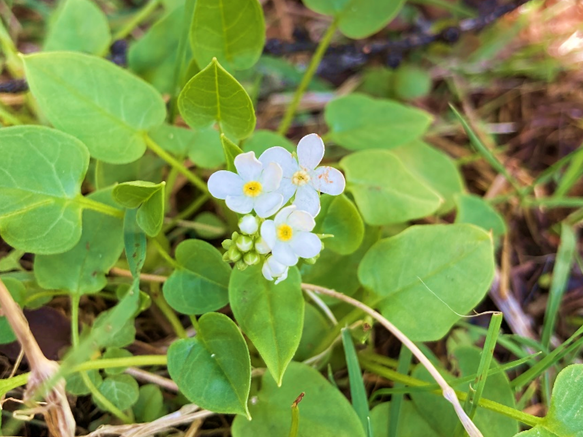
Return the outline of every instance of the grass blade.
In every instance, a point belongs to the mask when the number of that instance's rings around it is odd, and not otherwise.
[[[342,328],[342,338],[349,375],[350,391],[352,400],[352,404],[357,414],[361,421],[365,434],[368,434],[368,419],[370,414],[366,392],[356,350],[352,339],[350,329],[346,328]]]
[[[397,431],[399,423],[399,419],[404,396],[403,394],[394,394],[391,398],[389,413],[389,424],[388,437],[398,437]],[[397,370],[398,373],[407,374],[411,365],[412,353],[408,348],[403,345],[402,344],[399,358]],[[404,383],[396,382],[394,384],[394,388],[399,388],[404,387]]]

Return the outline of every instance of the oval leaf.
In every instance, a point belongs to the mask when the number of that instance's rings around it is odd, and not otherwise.
[[[366,254],[359,267],[358,274],[361,284],[384,300],[380,303],[381,313],[414,341],[433,341],[442,338],[460,318],[459,314],[465,314],[477,305],[486,294],[494,276],[493,244],[490,235],[481,229],[471,225],[424,225],[414,226],[391,238],[380,240]]]
[[[364,224],[360,215],[355,205],[344,194],[337,196],[322,196],[321,201],[321,211],[316,219],[317,225],[315,232],[322,234],[330,234],[334,237],[325,239],[324,243],[327,248],[342,255],[347,255],[356,251],[362,243],[364,235]]]
[[[403,165],[390,151],[372,150],[352,154],[342,159],[340,164],[345,172],[348,188],[352,193],[366,223],[372,225],[382,225],[405,222],[410,220],[424,217],[436,211],[443,201],[438,194],[409,173]]]
[[[239,139],[246,138],[253,132],[256,122],[252,101],[243,87],[219,64],[217,60],[213,59],[210,64],[191,79],[184,87],[178,98],[178,108],[183,118],[189,126],[196,129],[210,127],[214,122],[218,122],[226,135]]]
[[[234,269],[229,286],[229,298],[234,316],[242,330],[256,347],[278,385],[280,385],[286,369],[294,355],[299,345],[301,337],[304,317],[304,301],[301,289],[301,276],[296,268],[290,268],[288,278],[277,285],[263,277],[259,266],[254,266],[242,271]]]
[[[175,270],[164,284],[163,289],[164,296],[170,306],[180,313],[194,315],[216,310],[226,305],[229,301],[228,292],[229,278],[231,271],[230,267],[223,260],[218,250],[208,243],[201,240],[190,239],[179,244],[175,253],[176,260],[180,267]]]
[[[82,212],[80,188],[88,167],[89,155],[85,146],[78,140],[68,135],[49,128],[33,126],[19,126],[0,129],[0,200],[0,233],[5,241],[13,247],[29,252],[40,254],[54,254],[69,250],[79,241],[82,226],[81,219]]]
[[[220,413],[241,414],[250,418],[247,403],[250,389],[251,375],[250,356],[243,336],[233,321],[223,314],[217,313],[207,313],[198,320],[199,328],[195,338],[179,340],[173,343],[168,350],[168,370],[172,378],[177,384],[182,393],[191,401],[203,408]]]
[[[111,402],[119,409],[122,411],[128,409],[137,402],[139,395],[139,387],[137,382],[132,376],[124,374],[125,375],[117,375],[109,376],[103,380],[98,390]],[[93,398],[94,403],[103,410],[107,411],[107,409],[97,398]]]
[[[262,52],[265,41],[265,24],[262,7],[257,0],[197,0],[190,31],[190,37],[195,59],[199,66],[207,65],[215,56],[228,70],[242,70],[250,68],[256,63]]]
[[[164,101],[158,92],[147,83],[110,62],[96,57],[78,53],[54,52],[28,55],[23,58],[28,83],[43,112],[54,126],[80,139],[88,148],[93,157],[106,162],[119,164],[132,162],[142,156],[146,148],[144,137],[146,131],[162,123],[166,113]]]
[[[482,228],[488,232],[492,232],[494,237],[499,237],[505,234],[507,230],[506,223],[502,217],[493,207],[480,197],[471,194],[456,196],[457,211],[455,223],[468,223],[473,224]]]

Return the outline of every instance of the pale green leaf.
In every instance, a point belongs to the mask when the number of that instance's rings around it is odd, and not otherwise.
[[[102,384],[98,388],[99,392],[103,395],[114,405],[122,411],[129,408],[137,402],[139,395],[139,387],[137,382],[132,376],[125,374],[121,375],[109,376],[103,380]],[[97,398],[93,398],[94,403],[103,410],[107,411],[107,407],[106,409]]]
[[[116,185],[113,189],[113,198],[119,204],[127,208],[133,209],[138,208],[136,217],[137,223],[144,232],[151,237],[155,237],[160,231],[163,225],[164,213],[164,193],[165,181],[158,184],[145,181],[132,181]]]
[[[138,400],[133,407],[133,411],[137,422],[147,423],[155,420],[166,414],[166,409],[164,405],[164,399],[162,391],[159,386],[152,384],[147,384],[140,387]]]
[[[470,194],[461,194],[456,197],[457,211],[455,223],[466,223],[473,224],[480,227],[489,232],[491,231],[494,237],[499,237],[505,234],[507,231],[506,223],[500,214],[484,200],[478,196]]]
[[[291,152],[295,152],[296,146],[292,142],[282,135],[272,131],[266,130],[256,130],[250,138],[245,141],[243,145],[243,151],[247,152],[251,151],[255,152],[256,157],[259,157],[263,152],[269,148],[278,146],[282,147]]]
[[[334,236],[324,240],[325,247],[342,255],[347,255],[356,251],[360,246],[363,240],[364,234],[364,224],[360,215],[353,202],[348,199],[344,194],[337,196],[331,196],[325,195],[321,197],[321,210],[316,219],[316,227],[314,232],[321,234],[329,234]]]

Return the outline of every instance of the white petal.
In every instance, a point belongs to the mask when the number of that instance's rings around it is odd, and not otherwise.
[[[263,263],[262,269],[262,273],[266,280],[267,279],[269,281],[273,281],[274,278],[272,277],[271,270],[268,265],[267,261]]]
[[[282,178],[282,170],[278,163],[269,163],[264,169],[260,179],[262,187],[265,192],[269,192],[277,190],[280,185]]]
[[[297,207],[298,210],[302,210],[307,212],[314,217],[316,217],[320,211],[320,201],[318,192],[310,185],[306,185],[298,188],[293,204]]]
[[[321,192],[332,195],[339,195],[344,191],[346,183],[344,176],[338,169],[325,166],[317,168],[310,182],[315,189]]]
[[[228,195],[225,200],[228,208],[237,213],[246,214],[252,211],[253,207],[253,202],[252,198],[244,195],[234,196]]]
[[[255,200],[254,208],[258,216],[262,218],[266,218],[271,216],[279,210],[283,204],[283,197],[281,193],[275,192],[259,195]]]
[[[315,227],[315,221],[313,217],[307,212],[302,210],[294,210],[289,216],[287,222],[292,229],[300,231],[309,232]]]
[[[259,238],[255,241],[255,245],[254,247],[256,252],[262,255],[263,255],[267,254],[271,252],[271,248],[267,243],[261,236],[260,238]]]
[[[279,192],[283,195],[284,200],[284,204],[286,204],[294,195],[295,194],[298,187],[294,184],[292,182],[290,178],[283,177],[281,181],[278,191]]]
[[[321,138],[316,134],[310,134],[303,137],[298,144],[297,153],[300,166],[307,169],[312,170],[316,168],[321,161],[324,155],[325,147]]]
[[[275,260],[284,265],[289,266],[293,266],[297,264],[298,260],[298,255],[296,255],[294,251],[289,244],[280,242],[276,242],[275,246],[272,249],[273,256]]]
[[[255,181],[259,180],[263,167],[262,163],[255,158],[255,153],[251,151],[252,152],[243,153],[236,156],[234,160],[234,164],[236,168],[238,173],[245,182],[250,181]]]
[[[275,284],[276,285],[285,280],[286,279],[287,279],[289,269],[290,268],[286,267],[285,271],[276,279]]]
[[[321,241],[315,234],[307,232],[300,232],[296,233],[290,242],[290,246],[296,254],[303,258],[311,258],[317,255],[321,251],[322,245]]]
[[[271,250],[275,245],[276,241],[276,228],[275,224],[273,220],[267,220],[262,224],[260,233],[263,240]]]
[[[274,220],[275,220],[275,225],[277,226],[283,223],[286,223],[289,215],[296,209],[296,207],[292,205],[293,206],[288,206],[282,209],[276,216]]]
[[[280,263],[272,256],[271,256],[266,261],[273,276],[280,276],[287,273],[288,267]]]
[[[296,160],[289,151],[281,147],[271,147],[263,152],[259,159],[265,167],[270,163],[274,162],[280,165],[283,171],[283,176],[291,177],[295,172],[299,170],[299,166]]]
[[[243,181],[239,175],[229,171],[222,170],[216,172],[211,175],[208,181],[208,185],[209,191],[213,197],[220,199],[224,199],[228,196],[235,196],[242,195],[243,191]]]

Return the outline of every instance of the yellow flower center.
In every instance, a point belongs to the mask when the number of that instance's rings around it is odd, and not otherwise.
[[[256,197],[261,194],[262,190],[262,186],[260,182],[255,181],[252,181],[245,183],[243,187],[243,191],[246,196],[252,197]]]
[[[276,230],[277,237],[280,241],[284,241],[285,242],[289,241],[292,237],[293,235],[293,231],[291,227],[289,225],[285,224],[281,224],[281,225],[277,227],[277,232]]]
[[[300,170],[296,172],[295,172],[293,176],[292,177],[292,182],[293,184],[298,186],[302,186],[309,182],[310,181],[310,177],[306,171],[304,170]]]

